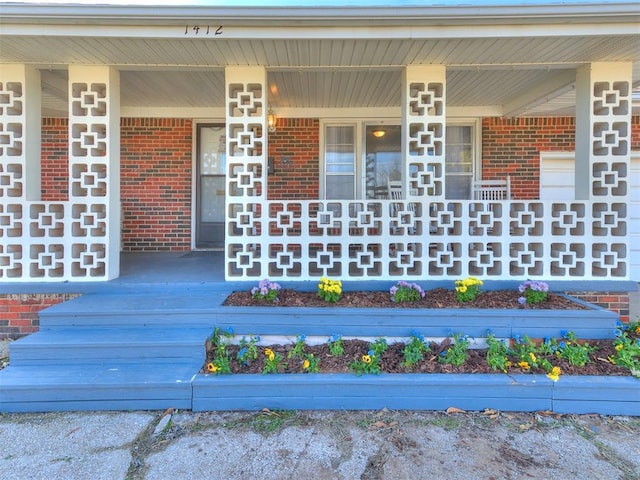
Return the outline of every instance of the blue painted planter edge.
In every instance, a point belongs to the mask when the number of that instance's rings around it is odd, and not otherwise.
[[[419,410],[437,410],[453,406],[470,410],[490,408],[506,411],[526,411],[549,410],[561,413],[586,413],[640,416],[640,379],[628,377],[562,376],[558,382],[553,382],[543,375],[527,374],[389,374],[356,376],[352,374],[283,374],[267,375],[245,374],[222,376],[198,374],[193,381],[193,410],[253,410],[267,406],[285,409],[370,409],[381,408]]]

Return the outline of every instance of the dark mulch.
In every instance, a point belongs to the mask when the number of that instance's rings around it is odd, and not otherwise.
[[[574,310],[587,309],[587,307],[572,301],[566,297],[550,293],[546,301],[536,305],[520,306],[517,301],[520,295],[517,291],[509,290],[488,291],[482,293],[474,302],[462,303],[457,302],[455,293],[452,289],[438,288],[426,292],[425,298],[413,303],[392,303],[389,292],[372,291],[344,292],[340,300],[334,304],[330,304],[318,297],[317,292],[301,292],[290,289],[282,289],[279,293],[278,298],[275,302],[261,301],[253,299],[249,291],[240,291],[234,292],[228,296],[224,304],[230,306],[266,306],[289,307],[328,307],[332,306],[358,308],[468,308],[491,309],[511,309],[515,308],[536,309],[564,309]]]
[[[484,349],[468,349],[469,359],[461,366],[454,366],[440,363],[438,359],[440,352],[451,344],[446,339],[442,344],[431,343],[423,361],[409,369],[403,365],[403,354],[404,344],[400,343],[391,344],[381,358],[382,371],[386,373],[501,373],[491,369],[487,363]],[[585,375],[630,376],[629,370],[612,364],[607,359],[609,355],[614,355],[615,351],[611,340],[590,340],[588,344],[598,348],[591,356],[591,361],[582,367],[572,366],[565,360],[553,356],[545,357],[555,366],[560,366],[563,375]],[[320,373],[350,373],[349,364],[369,351],[369,342],[362,340],[343,340],[345,354],[339,357],[330,355],[328,347],[324,344],[305,347],[305,353],[312,354],[319,359]],[[232,373],[246,374],[262,372],[265,363],[264,346],[258,347],[259,353],[257,359],[244,365],[235,360],[239,347],[231,344],[227,348],[230,355]],[[286,345],[271,345],[267,347],[283,356],[283,367],[280,373],[303,373],[302,365],[303,359],[297,357],[287,358],[293,344]],[[519,367],[511,367],[506,373],[524,373]],[[210,345],[207,352],[207,363],[213,358],[214,353]],[[529,371],[529,373],[546,373],[543,369]]]
[[[235,292],[227,297],[225,305],[242,306],[314,307],[391,308],[441,308],[512,309],[516,308],[533,309],[577,310],[588,308],[565,297],[550,293],[546,301],[537,305],[520,306],[517,301],[520,295],[516,290],[484,291],[474,302],[462,303],[457,302],[453,289],[438,288],[426,292],[425,298],[417,302],[397,304],[393,303],[388,292],[345,292],[337,304],[329,304],[318,297],[316,292],[303,292],[287,289],[280,290],[277,302],[255,301],[247,290]],[[464,365],[458,367],[440,363],[438,359],[440,352],[450,344],[450,340],[446,340],[441,344],[431,343],[424,360],[410,370],[403,363],[404,344],[392,344],[381,358],[382,371],[386,373],[500,373],[491,369],[486,361],[485,350],[471,349]],[[611,340],[594,340],[587,343],[597,347],[588,364],[582,367],[571,366],[566,360],[553,357],[547,358],[553,365],[561,368],[563,375],[592,375],[625,376],[630,375],[629,370],[617,366],[608,361],[608,357],[615,353]],[[368,352],[370,347],[368,342],[361,340],[344,340],[345,355],[339,357],[331,356],[326,344],[306,347],[306,353],[311,353],[318,359],[321,373],[346,373],[350,371],[349,364]],[[259,358],[244,366],[235,361],[239,346],[227,346],[230,354],[233,373],[261,373],[265,363],[264,346],[259,347]],[[302,373],[303,359],[297,358],[287,359],[292,344],[284,345],[270,345],[271,349],[284,357],[281,373]],[[511,367],[507,373],[523,373],[519,367]],[[213,352],[210,347],[207,352],[207,363],[213,358]],[[531,370],[530,373],[546,373],[542,370]]]

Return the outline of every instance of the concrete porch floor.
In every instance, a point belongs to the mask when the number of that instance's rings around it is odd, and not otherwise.
[[[217,291],[230,291],[251,288],[257,281],[225,281],[225,260],[223,251],[193,251],[189,252],[121,252],[120,277],[111,281],[82,282],[17,282],[0,285],[0,293],[19,294],[40,293],[44,294],[63,293],[121,292],[135,292],[153,289],[174,288],[188,289],[205,288]],[[345,283],[345,289],[388,289],[393,282],[387,281],[363,280]],[[640,320],[640,291],[637,287],[635,292],[630,292],[630,321]],[[310,282],[303,282],[292,279],[286,281],[288,287],[297,288],[304,285],[308,288]],[[429,288],[435,288],[440,286],[449,287],[452,282],[428,280]],[[512,288],[514,282],[504,281],[492,281],[496,288]],[[579,291],[581,282],[575,283],[571,286]]]

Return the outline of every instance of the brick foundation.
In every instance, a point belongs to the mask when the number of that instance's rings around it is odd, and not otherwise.
[[[56,304],[69,300],[78,296],[78,294],[5,294],[0,296],[0,340],[9,338],[13,339],[21,337],[39,330],[39,312],[44,309]]]
[[[620,320],[625,323],[630,321],[630,299],[629,294],[625,293],[587,292],[577,292],[569,293],[566,294],[587,302],[615,312],[620,316]]]

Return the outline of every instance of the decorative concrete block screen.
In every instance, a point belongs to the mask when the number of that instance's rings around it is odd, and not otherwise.
[[[241,69],[227,70],[228,162],[227,233],[226,237],[227,279],[287,278],[305,280],[328,276],[345,280],[449,279],[465,277],[528,279],[540,278],[621,279],[628,278],[628,177],[630,148],[630,81],[602,81],[613,72],[607,67],[586,72],[586,84],[578,87],[588,99],[580,98],[589,138],[582,138],[585,179],[581,182],[587,193],[575,201],[478,201],[445,199],[444,153],[445,137],[445,67],[407,67],[404,79],[403,117],[406,124],[404,143],[405,169],[403,181],[405,195],[403,200],[351,200],[267,201],[264,195],[266,178],[264,124],[264,71]],[[621,78],[631,79],[630,72],[624,71]]]
[[[40,76],[37,70],[21,66],[3,66],[0,82],[0,189],[2,200],[0,207],[0,280],[7,281],[105,280],[118,275],[119,230],[109,231],[110,217],[118,216],[118,187],[112,188],[110,179],[119,175],[117,164],[110,159],[118,156],[119,89],[116,73],[105,67],[69,68],[69,200],[64,202],[40,202]]]

